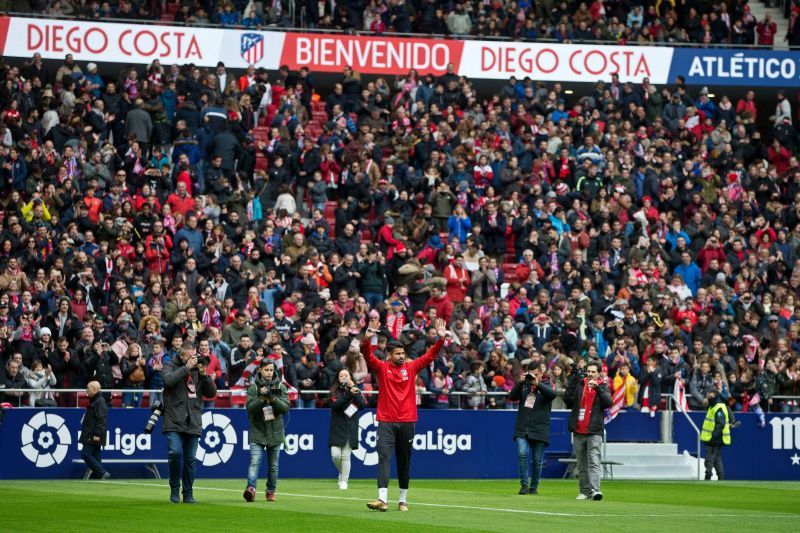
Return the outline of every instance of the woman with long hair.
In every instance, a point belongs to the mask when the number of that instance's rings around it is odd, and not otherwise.
[[[360,390],[356,385],[352,375],[347,368],[343,368],[338,372],[336,381],[331,385],[330,394],[331,416],[329,438],[329,445],[334,464],[339,472],[338,483],[339,490],[347,490],[351,466],[350,457],[352,450],[359,448],[358,427],[358,411],[366,406],[366,401]]]

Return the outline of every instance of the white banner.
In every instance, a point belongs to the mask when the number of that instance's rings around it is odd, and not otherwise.
[[[617,46],[595,46],[559,44],[465,41],[460,74],[477,79],[508,79],[511,75],[520,79],[528,76],[535,80],[569,82],[583,82],[610,81],[612,74],[618,73],[622,82],[640,82],[647,77],[654,84],[667,84],[673,49],[668,48]]]
[[[15,57],[29,57],[38,52],[46,59],[63,59],[66,54],[72,54],[75,60],[137,64],[148,64],[158,58],[163,65],[192,63],[199,66],[213,67],[220,61],[230,68],[244,68],[251,64],[273,70],[278,68],[284,37],[283,33],[169,26],[157,26],[15,18],[10,18],[3,55]]]

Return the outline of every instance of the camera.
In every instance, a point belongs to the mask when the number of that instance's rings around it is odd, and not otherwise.
[[[197,357],[197,361],[198,365],[202,365],[207,368],[210,364],[210,356],[206,356],[198,355]]]
[[[528,374],[525,374],[524,379],[526,383],[530,383],[533,381],[533,377],[530,373],[526,373]]]
[[[156,400],[151,407],[151,414],[145,426],[144,430],[146,434],[151,434],[160,417],[162,416],[164,408],[162,402]]]
[[[572,363],[571,366],[571,372],[570,376],[572,377],[573,376],[580,379],[585,378],[587,375],[585,368],[579,368],[577,364],[578,363]]]
[[[263,396],[269,399],[280,394],[280,387],[276,383],[262,379],[261,377],[257,377],[254,381],[256,385],[258,393]],[[266,393],[262,393],[262,389],[266,389]]]

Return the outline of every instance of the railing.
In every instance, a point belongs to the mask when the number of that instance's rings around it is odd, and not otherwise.
[[[701,432],[689,415],[688,412],[681,409],[671,409],[673,403],[675,399],[673,394],[664,394],[667,398],[667,411],[671,413],[675,410],[681,412],[695,432],[697,437],[696,446],[697,480],[701,479],[702,472],[700,458],[701,460],[702,454]]]
[[[219,24],[202,23],[182,24],[167,20],[149,20],[116,18],[82,19],[71,16],[9,11],[5,13],[11,17],[63,20],[83,20],[97,22],[157,26],[186,26],[218,29],[222,28],[243,30],[252,29],[242,25],[223,26]],[[402,38],[472,40],[503,42],[561,43],[558,39],[546,38],[540,38],[534,40],[501,36],[452,35],[436,34],[428,34],[392,32],[381,36]],[[306,16],[304,7],[300,10],[303,20],[298,22],[294,2],[290,3],[290,12],[294,13],[292,19],[295,26],[290,28],[266,25],[257,28],[256,31],[291,32],[343,35],[352,35],[375,36],[373,32],[355,29],[346,30],[310,28],[306,27]],[[773,50],[777,44],[772,46],[754,44],[742,45],[734,45],[730,43],[707,43],[647,42],[643,43],[633,42],[626,42],[625,46],[646,46],[674,48],[764,49]],[[618,46],[620,42],[612,40],[593,40],[571,39],[570,44],[583,44],[595,46],[602,45]]]
[[[86,393],[85,389],[24,389],[0,388],[0,394],[6,394],[6,403],[17,403],[19,407],[28,407],[27,403],[30,394],[42,394],[55,395],[64,393],[69,394],[77,394],[75,407],[79,407],[80,401]],[[162,393],[164,389],[103,389],[100,393],[109,393],[113,395],[119,395],[127,393],[138,394],[155,394]],[[447,396],[466,397],[482,396],[489,397],[507,397],[509,392],[486,392],[485,394],[477,395],[461,391],[450,391]],[[242,396],[246,395],[246,390],[219,389],[216,396]],[[298,390],[298,394],[313,394],[326,396],[330,394],[330,390]],[[428,391],[416,393],[422,396],[439,396],[440,394]],[[379,390],[371,390],[367,391],[360,391],[365,395],[373,395],[378,394]],[[23,395],[11,397],[17,402],[11,402],[8,393]],[[462,408],[459,401],[458,409]]]

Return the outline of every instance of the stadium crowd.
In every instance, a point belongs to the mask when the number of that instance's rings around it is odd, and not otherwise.
[[[456,339],[416,381],[423,407],[513,408],[505,395],[530,365],[543,367],[559,395],[553,407],[562,407],[567,373],[591,359],[602,359],[604,375],[615,390],[623,388],[626,408],[653,407],[682,380],[692,409],[705,409],[712,389],[737,410],[797,411],[797,402],[772,396],[800,394],[800,171],[796,155],[800,145],[789,100],[778,91],[774,107],[757,106],[752,90],[738,102],[684,85],[681,77],[668,87],[603,80],[588,94],[569,96],[562,85],[512,79],[489,94],[478,94],[470,81],[449,73],[435,76],[423,73],[366,81],[348,67],[330,91],[317,88],[308,69],[234,72],[177,65],[99,73],[96,63],[78,64],[71,57],[51,68],[37,55],[21,67],[2,64],[0,139],[0,355],[4,388],[50,389],[42,393],[0,393],[9,403],[75,405],[76,394],[59,392],[97,380],[104,389],[160,389],[162,367],[187,342],[209,357],[218,389],[244,388],[259,357],[274,358],[304,408],[324,405],[325,395],[306,392],[331,388],[340,369],[347,366],[361,390],[377,388],[357,342],[371,317],[379,316],[382,328],[376,355],[384,358],[387,339],[402,341],[411,357],[420,356],[435,338],[434,319],[445,318]],[[123,393],[122,405],[140,405],[141,392]],[[217,406],[238,400],[221,395]]]
[[[297,27],[301,20],[311,28],[369,32],[376,34],[391,32],[504,38],[566,42],[662,43],[712,45],[716,44],[772,46],[785,40],[792,46],[800,46],[799,4],[794,0],[786,11],[791,18],[787,35],[776,35],[777,27],[769,15],[758,21],[752,14],[748,0],[675,1],[671,0],[639,1],[617,0],[550,0],[535,3],[528,0],[443,1],[439,0],[348,0],[340,2],[297,1],[281,0],[270,2],[236,0],[228,1],[133,2],[46,0],[30,0],[31,9],[42,14],[103,20],[112,19],[157,19],[189,24],[212,24],[233,27],[259,28],[269,26]]]

